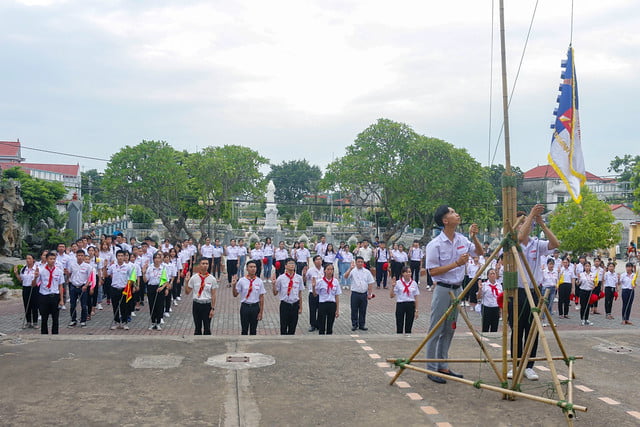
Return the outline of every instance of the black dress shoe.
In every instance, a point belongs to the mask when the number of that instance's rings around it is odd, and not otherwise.
[[[356,331],[357,329],[356,325],[355,327],[354,325],[351,329],[351,331]]]
[[[464,376],[463,375],[450,370],[446,371],[448,372],[442,371],[437,371],[446,375],[447,375],[459,378],[464,378]]]
[[[426,377],[432,381],[441,384],[446,384],[447,381],[445,379],[438,376],[433,375],[429,375]]]
[[[359,329],[363,331],[367,331],[369,329],[366,327],[359,327]]]
[[[310,327],[308,330],[308,332],[312,332],[316,331],[316,328],[314,327]]]

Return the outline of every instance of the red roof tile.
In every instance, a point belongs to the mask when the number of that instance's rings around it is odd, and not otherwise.
[[[74,165],[54,164],[28,163],[21,163],[18,165],[26,169],[34,169],[47,171],[52,172],[59,173],[66,176],[77,176],[80,174],[79,169],[80,168],[79,164]]]
[[[16,157],[19,155],[20,147],[20,141],[0,141],[0,156],[5,157]]]
[[[559,179],[558,175],[551,165],[544,165],[535,167],[529,170],[524,173],[524,179],[542,179],[546,178],[555,179]],[[586,173],[586,177],[588,181],[608,181],[604,179],[587,171]]]

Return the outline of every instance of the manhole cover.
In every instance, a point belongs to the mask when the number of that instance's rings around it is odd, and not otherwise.
[[[205,363],[207,365],[220,368],[237,370],[242,369],[247,369],[267,366],[275,364],[275,359],[271,356],[259,353],[228,353],[209,357]]]
[[[606,344],[601,344],[597,346],[594,349],[609,353],[618,354],[628,354],[633,352],[634,348],[626,346]]]
[[[131,367],[136,368],[166,369],[179,367],[181,363],[184,358],[183,356],[169,355],[142,355],[136,357],[131,364]]]

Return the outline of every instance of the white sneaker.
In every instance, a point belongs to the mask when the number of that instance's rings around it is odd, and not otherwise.
[[[176,298],[177,301],[181,301],[181,297],[179,296],[177,297]]]
[[[542,324],[543,327],[547,327],[550,325],[548,323],[544,322]]]
[[[137,317],[136,313],[135,312],[135,311],[131,313],[131,317]]]
[[[117,326],[115,324],[111,326],[110,329],[111,330],[116,330]]]
[[[61,306],[60,307],[61,310],[66,310],[66,305],[63,305]]]
[[[553,302],[556,303],[559,301],[558,298],[559,297],[555,297]]]
[[[157,325],[153,324],[147,329],[149,330],[153,330],[157,327],[155,326]]]
[[[86,327],[86,325],[87,327],[86,322],[81,322],[80,325],[82,328]]]
[[[156,330],[160,331],[163,329],[158,325],[157,324]]]
[[[536,381],[540,378],[539,377],[535,371],[531,368],[526,368],[524,372],[524,376],[528,379],[532,381]]]
[[[576,305],[575,308],[575,310],[580,310],[580,305]]]
[[[164,324],[165,323],[163,318],[162,320],[161,318],[160,324]],[[159,328],[159,325],[158,326]]]
[[[170,314],[172,312],[172,308],[170,306],[169,311]]]
[[[97,309],[99,310],[103,310],[103,307],[101,303],[98,303],[97,305]]]
[[[122,323],[119,323],[117,327],[117,329],[123,329],[124,327]]]
[[[174,300],[173,302],[174,306],[177,306],[178,305],[177,300]]]
[[[68,328],[72,328],[76,326],[77,324],[77,322],[76,321],[72,321],[68,324]]]
[[[171,317],[170,316],[170,313],[168,312],[166,312],[162,315],[167,318]]]
[[[123,328],[124,330],[128,330],[130,329],[128,325],[129,324],[124,324]]]
[[[586,320],[584,321],[585,325],[589,326],[593,325],[593,321],[592,323],[590,320]]]
[[[507,374],[507,379],[512,379],[513,377],[513,371],[511,370],[509,370]]]

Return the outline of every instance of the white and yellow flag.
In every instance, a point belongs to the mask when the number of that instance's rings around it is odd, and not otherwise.
[[[548,161],[566,185],[569,193],[576,203],[580,203],[581,199],[580,188],[586,181],[584,160],[581,147],[578,100],[578,92],[572,46],[568,48],[567,60],[562,65],[565,69],[561,76],[560,94],[558,98],[558,108],[554,112],[557,121],[552,125],[554,129]]]

